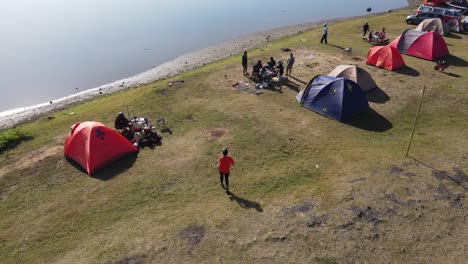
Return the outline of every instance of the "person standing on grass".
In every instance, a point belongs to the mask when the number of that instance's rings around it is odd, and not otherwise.
[[[244,53],[242,57],[243,74],[245,76],[249,75],[247,68],[248,66],[248,62],[247,51],[244,51]]]
[[[293,65],[295,61],[295,57],[294,59],[293,53],[291,53],[290,56],[287,61],[286,72],[286,76],[290,76],[291,74]]]
[[[228,156],[228,149],[224,148],[222,152],[223,156],[218,159],[217,167],[219,168],[220,180],[220,185],[224,188],[222,189],[226,189],[226,194],[230,195],[229,187],[229,183],[230,167],[235,164],[234,163],[234,159],[232,157]],[[224,181],[226,185],[224,185],[223,180],[224,178]]]
[[[326,45],[327,44],[327,40],[328,30],[327,24],[326,22],[323,26],[322,37],[320,41],[320,43],[323,43],[324,40]]]
[[[369,26],[367,22],[363,25],[362,30],[362,38],[364,38],[369,30]]]

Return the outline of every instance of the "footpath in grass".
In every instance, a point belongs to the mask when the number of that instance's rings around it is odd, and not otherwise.
[[[233,89],[232,85],[241,81],[255,85],[242,75],[240,54],[146,86],[116,93],[54,113],[53,118],[45,117],[17,128],[33,138],[0,154],[0,257],[4,263],[343,263],[351,262],[462,263],[466,258],[466,199],[468,146],[466,131],[468,120],[466,81],[468,35],[454,34],[446,38],[451,54],[447,59],[452,66],[444,73],[433,71],[434,62],[403,56],[408,68],[392,72],[365,65],[368,43],[360,39],[360,26],[367,20],[373,31],[385,26],[388,38],[393,39],[407,28],[404,19],[409,10],[329,24],[329,45],[319,44],[321,29],[315,29],[269,43],[249,52],[249,65],[272,56],[285,61],[289,54],[281,51],[282,46],[291,48],[296,58],[292,79],[280,89],[267,89],[259,96]],[[163,146],[142,150],[139,159],[126,158],[99,172],[91,179],[63,159],[61,145],[70,126],[79,121],[94,120],[112,126],[117,113],[128,109],[131,115],[146,116],[151,122],[163,116],[172,133],[163,133]],[[294,98],[314,75],[328,73],[339,64],[357,64],[371,73],[379,88],[368,94],[372,110],[347,123],[338,123],[299,106]],[[233,195],[228,197],[219,185],[215,162],[223,147],[228,147],[236,162],[230,179]],[[423,85],[426,91],[410,154],[413,160],[404,157]],[[352,55],[342,54],[343,47],[352,47]],[[175,79],[185,82],[169,86]],[[430,169],[421,163],[437,168],[439,172]]]

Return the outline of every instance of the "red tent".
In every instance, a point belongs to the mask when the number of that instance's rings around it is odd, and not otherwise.
[[[445,41],[441,35],[435,32],[424,32],[413,30],[405,30],[402,35],[401,35],[390,43],[389,45],[394,47],[398,49],[401,53],[408,55],[414,56],[420,58],[430,60],[434,60],[439,58],[445,55],[449,54],[449,52]]]
[[[375,46],[370,49],[368,53],[367,58],[366,64],[372,65],[392,71],[400,68],[406,65],[401,55],[397,49],[391,46],[387,45],[388,46]]]
[[[65,141],[64,152],[65,156],[75,161],[91,175],[99,169],[131,153],[134,153],[138,151],[131,143],[116,131],[103,125],[102,123],[87,121],[89,122],[76,123],[72,126],[71,130]]]

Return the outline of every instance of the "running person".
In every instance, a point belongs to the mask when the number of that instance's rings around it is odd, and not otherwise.
[[[217,165],[219,169],[220,177],[220,185],[225,189],[227,194],[230,195],[229,186],[229,181],[230,169],[231,165],[234,165],[234,160],[232,157],[228,156],[228,152],[227,148],[224,148],[222,154],[223,152],[223,156],[218,159],[218,161]],[[223,179],[225,180],[224,181],[226,185],[223,184]]]

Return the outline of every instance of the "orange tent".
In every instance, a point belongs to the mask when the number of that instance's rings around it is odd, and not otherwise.
[[[368,53],[367,58],[366,64],[372,65],[392,71],[400,68],[405,66],[404,60],[398,50],[394,47],[388,45],[386,46],[375,46],[370,49]]]
[[[75,123],[71,128],[71,130],[65,141],[64,148],[64,152],[65,156],[75,161],[91,175],[98,170],[127,155],[139,151],[130,142],[116,131],[101,124],[103,123],[87,121],[89,122]]]

